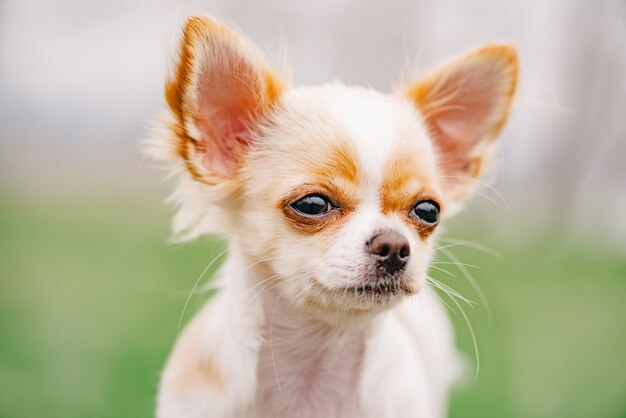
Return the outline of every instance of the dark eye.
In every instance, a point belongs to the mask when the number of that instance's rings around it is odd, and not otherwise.
[[[308,195],[291,204],[291,207],[301,214],[308,216],[319,216],[324,214],[328,212],[333,208],[329,201],[326,198],[319,195]]]
[[[439,213],[440,207],[436,202],[429,200],[419,201],[412,209],[412,212],[418,219],[424,223],[431,225],[436,225],[439,220]]]

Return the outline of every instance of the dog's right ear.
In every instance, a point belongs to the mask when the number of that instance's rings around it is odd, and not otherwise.
[[[253,48],[227,27],[207,17],[194,16],[188,19],[184,27],[178,61],[164,88],[167,102],[177,121],[175,131],[178,142],[176,150],[194,179],[211,185],[235,177],[250,144],[258,124],[276,102],[283,89],[283,84],[269,69]]]

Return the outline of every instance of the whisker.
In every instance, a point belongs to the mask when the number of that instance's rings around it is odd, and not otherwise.
[[[449,244],[439,247],[435,248],[435,251],[446,248],[450,248],[458,246],[463,246],[474,249],[493,256],[501,260],[502,260],[502,255],[496,251],[486,246],[473,241],[441,238],[437,239],[443,243],[447,243]]]
[[[475,279],[471,274],[464,263],[461,263],[459,259],[453,254],[451,250],[443,248],[442,251],[452,262],[456,263],[458,270],[463,274],[470,284],[478,296],[478,297],[486,312],[489,323],[492,323],[493,317],[491,308],[484,293]]]
[[[255,289],[268,281],[279,275],[275,274],[274,274],[260,281],[253,286],[249,288],[239,300],[237,304],[237,305],[241,304],[248,294]]]
[[[431,289],[431,292],[452,312],[455,314],[456,314],[456,312],[441,296],[435,291]],[[440,290],[442,289],[436,288]],[[444,292],[445,294],[445,291]]]
[[[213,258],[211,262],[210,261],[196,281],[192,289],[187,298],[182,311],[178,322],[177,333],[177,337],[179,336],[180,330],[182,323],[183,318],[188,307],[190,301],[198,285],[211,266],[221,257],[228,252],[228,248],[227,248]]]
[[[263,258],[258,260],[254,262],[249,264],[246,268],[242,270],[242,272],[246,272],[250,270],[252,267],[265,262],[270,261],[274,258],[270,257],[266,257],[268,258]]]
[[[473,191],[483,197],[492,203],[499,208],[501,207],[501,204],[497,202],[497,201],[487,194],[483,192],[480,190],[477,189]],[[509,207],[505,206],[505,209]]]
[[[244,268],[241,272],[244,273],[250,270],[254,266],[264,262],[269,261],[273,258],[267,258],[261,259],[249,264],[249,265]],[[216,289],[218,285],[212,282],[207,282],[206,284],[201,287],[201,291],[208,291]]]
[[[471,337],[474,350],[475,354],[476,367],[476,371],[473,380],[477,379],[480,369],[480,359],[478,345],[476,336],[470,320],[466,313],[458,301],[448,295],[452,301],[459,309],[468,327],[469,332]]]
[[[435,279],[429,276],[426,276],[433,286],[441,290],[446,292],[449,296],[453,296],[463,301],[473,308],[476,303],[468,299],[450,287]]]
[[[456,277],[456,275],[449,271],[439,267],[432,265],[432,263],[431,262],[430,268],[435,269],[442,272],[447,274],[453,277]]]
[[[460,262],[456,262],[452,261],[448,262],[444,261],[433,261],[435,262],[431,262],[431,265],[437,264],[438,265],[452,265],[468,267],[472,268],[481,269],[481,267],[479,266],[474,265]],[[443,248],[442,251],[444,250]]]
[[[247,308],[260,294],[262,292],[272,286],[273,282],[271,282],[265,286],[262,286],[252,297],[240,311],[235,318],[233,322],[234,323],[236,323]],[[272,279],[278,276],[279,275],[274,275],[265,279],[259,283],[254,286],[254,287],[258,287],[260,285],[267,282]]]
[[[440,178],[457,178],[470,180],[480,185],[489,189],[495,193],[502,202],[506,210],[508,210],[508,203],[504,197],[502,193],[501,193],[493,186],[479,179],[472,177],[468,176],[456,175],[449,175],[445,176],[440,176]]]

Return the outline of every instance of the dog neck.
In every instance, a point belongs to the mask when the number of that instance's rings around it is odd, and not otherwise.
[[[259,353],[258,371],[259,393],[259,411],[261,416],[335,417],[349,416],[355,400],[364,355],[367,337],[370,333],[371,324],[361,323],[354,326],[335,326],[311,317],[292,305],[273,290],[265,290],[262,294],[264,320],[261,329],[261,347]]]
[[[250,259],[236,242],[231,241],[230,254],[226,267],[225,286],[240,313],[238,324],[256,324],[258,340],[256,417],[288,416],[293,417],[343,417],[356,416],[354,410],[367,343],[380,327],[383,315],[373,316],[369,319],[359,318],[354,320],[338,318],[336,322],[320,320],[302,308],[297,307],[265,279],[274,275],[267,267]]]

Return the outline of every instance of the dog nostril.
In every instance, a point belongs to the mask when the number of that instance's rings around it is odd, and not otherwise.
[[[408,241],[404,236],[397,232],[392,230],[387,230],[376,235],[368,242],[367,247],[368,251],[376,261],[377,265],[385,270],[389,274],[393,274],[403,269],[406,265],[410,257],[410,246]]]
[[[399,253],[400,259],[405,259],[409,257],[410,253],[410,247],[407,243],[407,245],[402,246]]]

